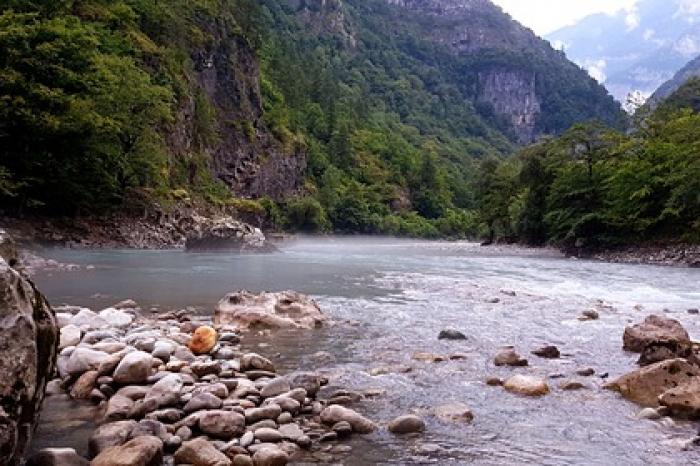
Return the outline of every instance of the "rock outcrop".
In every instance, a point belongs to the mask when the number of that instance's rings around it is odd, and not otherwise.
[[[628,351],[641,352],[650,344],[661,342],[675,342],[681,345],[690,345],[690,338],[687,332],[680,323],[676,320],[656,315],[650,315],[642,323],[633,325],[626,328],[623,335],[623,348]]]
[[[252,226],[229,217],[220,217],[212,219],[202,219],[187,233],[185,246],[187,250],[215,250],[224,249],[228,250],[261,252],[275,250],[267,241],[261,230]]]
[[[286,291],[277,293],[265,292],[256,295],[246,291],[227,294],[217,305],[214,316],[214,323],[218,325],[234,325],[241,329],[256,328],[267,328],[274,329],[293,328],[312,329],[321,325],[327,319],[316,303],[306,295],[291,291]]]
[[[3,256],[0,260],[0,464],[7,465],[20,464],[29,446],[44,396],[46,385],[53,375],[58,347],[59,336],[54,313],[46,300],[29,279],[11,265],[17,265],[17,251],[4,231],[0,230],[0,252]]]

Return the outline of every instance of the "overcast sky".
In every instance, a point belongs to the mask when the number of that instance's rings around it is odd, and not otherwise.
[[[623,8],[630,8],[639,0],[493,0],[515,19],[533,30],[539,35],[544,35],[554,31],[564,26],[572,24],[577,20],[594,13],[604,12],[613,13]]]

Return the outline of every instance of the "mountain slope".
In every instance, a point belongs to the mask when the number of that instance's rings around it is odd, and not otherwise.
[[[660,86],[649,99],[649,105],[656,106],[676,92],[692,78],[700,78],[700,56],[691,61],[675,74],[673,78]]]
[[[634,9],[620,11],[614,15],[598,14],[587,17],[579,22],[548,35],[547,39],[565,51],[568,57],[589,70],[599,81],[604,83],[613,95],[623,103],[630,92],[638,90],[647,96],[668,79],[689,60],[700,53],[700,8],[695,0],[640,0]]]

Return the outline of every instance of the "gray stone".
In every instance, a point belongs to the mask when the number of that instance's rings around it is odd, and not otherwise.
[[[425,422],[417,416],[413,415],[403,415],[391,421],[388,426],[389,431],[395,434],[403,434],[420,432],[425,430]]]
[[[256,353],[247,353],[242,356],[240,361],[241,369],[242,371],[246,371],[257,370],[266,371],[274,373],[275,372],[275,368],[272,362],[266,358]]]
[[[376,425],[371,421],[358,413],[348,408],[338,405],[330,405],[323,410],[320,415],[322,423],[332,425],[342,421],[348,422],[352,427],[354,432],[362,434],[367,434],[372,432],[376,429]]]
[[[260,395],[264,398],[268,398],[277,396],[287,392],[291,390],[290,382],[285,378],[279,377],[270,381],[264,386],[260,392]]]
[[[221,452],[210,442],[201,437],[190,441],[183,442],[182,446],[177,450],[174,456],[176,464],[188,464],[194,466],[231,466],[231,461],[226,455]]]
[[[101,425],[93,432],[88,442],[88,448],[90,457],[94,457],[102,451],[110,447],[120,445],[126,442],[129,438],[132,430],[137,426],[137,422],[130,420],[124,420]]]
[[[69,374],[76,376],[91,370],[99,370],[100,365],[111,356],[107,353],[103,352],[81,347],[77,347],[73,351],[68,359],[66,366],[66,369]]]
[[[156,437],[148,436],[142,436],[133,439],[122,445],[108,448],[95,457],[91,463],[91,466],[158,466],[162,465],[163,459],[163,444],[161,440]]]
[[[60,332],[60,336],[59,349],[63,349],[67,347],[74,346],[78,345],[81,341],[82,331],[78,326],[70,324],[65,326],[61,328]]]
[[[283,437],[280,432],[276,429],[267,427],[261,427],[254,431],[255,438],[263,442],[271,442],[273,443],[281,441]]]
[[[152,370],[153,360],[151,354],[141,351],[134,351],[126,355],[119,363],[114,371],[113,378],[116,383],[123,384],[132,384],[145,383],[150,375]]]
[[[187,402],[183,409],[186,413],[190,413],[203,410],[216,409],[220,409],[223,403],[221,399],[209,393],[199,393],[201,394],[194,395],[191,400]]]
[[[89,466],[90,462],[86,459],[79,456],[75,450],[71,448],[48,448],[40,451],[28,459],[26,466]]]
[[[228,439],[241,435],[245,430],[245,418],[241,414],[230,411],[215,410],[201,412],[199,418],[199,427],[202,432],[214,437]]]

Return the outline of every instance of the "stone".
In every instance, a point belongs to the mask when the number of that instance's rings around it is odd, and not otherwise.
[[[237,454],[233,456],[232,461],[232,466],[254,466],[254,464],[253,460],[249,455],[243,454]]]
[[[445,356],[437,354],[425,352],[416,352],[412,354],[412,359],[428,363],[434,363],[443,362],[449,359]]]
[[[79,327],[83,327],[91,329],[99,329],[103,328],[108,327],[108,323],[96,313],[89,309],[83,308],[76,314],[71,318],[71,324]]]
[[[474,418],[472,411],[465,404],[456,402],[438,406],[435,410],[435,413],[438,418],[444,421],[453,422],[460,422],[467,423],[471,422]]]
[[[341,421],[334,424],[330,429],[335,432],[339,438],[346,437],[352,434],[353,430],[352,426],[346,421]]]
[[[152,352],[151,353],[152,356],[159,359],[165,363],[169,362],[171,355],[176,351],[176,345],[171,342],[162,340],[158,340],[155,344]]]
[[[497,366],[507,366],[520,367],[528,365],[528,361],[520,356],[513,347],[508,346],[503,348],[499,350],[494,359],[494,364]]]
[[[268,359],[256,353],[245,353],[241,358],[240,362],[240,366],[242,371],[258,370],[267,371],[274,373],[275,372],[275,368],[272,362]]]
[[[690,346],[690,339],[687,332],[680,323],[676,320],[661,316],[655,315],[650,315],[641,323],[626,327],[623,336],[623,349],[634,352],[642,352],[649,344],[657,342],[668,342],[673,341],[685,345]]]
[[[283,329],[297,328],[304,329],[311,329],[321,326],[326,319],[319,306],[308,296],[292,291],[285,291],[277,293],[264,292],[258,295],[243,291],[227,294],[216,306],[213,322],[217,325],[233,325],[242,329],[254,328]]]
[[[321,377],[317,374],[309,372],[297,372],[288,375],[285,377],[289,380],[291,388],[303,388],[310,397],[315,397],[321,386]]]
[[[511,393],[534,397],[546,395],[549,391],[549,388],[545,380],[537,377],[522,375],[515,375],[506,380],[504,384],[504,388]]]
[[[27,452],[44,397],[46,385],[53,378],[58,351],[59,333],[54,312],[47,301],[30,280],[10,265],[18,265],[13,240],[4,230],[0,229],[0,278],[0,400],[0,449],[1,459],[9,464],[19,464]]]
[[[275,447],[266,447],[257,450],[253,456],[253,460],[254,466],[285,466],[289,460],[288,454],[279,448]]]
[[[134,406],[134,401],[130,398],[117,394],[116,394],[108,400],[105,413],[105,420],[109,422],[120,420],[127,419],[131,413]]]
[[[186,413],[190,413],[204,410],[217,409],[221,408],[223,401],[218,397],[209,393],[200,393],[193,396],[185,405],[183,409]]]
[[[259,408],[251,408],[245,410],[245,414],[246,422],[250,424],[263,420],[268,419],[277,419],[282,411],[281,406],[274,404],[270,404]]]
[[[221,372],[222,368],[221,363],[217,361],[209,361],[207,362],[195,362],[190,365],[190,369],[193,373],[199,377],[204,377],[208,375],[217,375]]]
[[[121,360],[114,371],[113,378],[115,383],[122,384],[134,384],[145,383],[152,372],[153,360],[152,356],[148,353],[143,351],[134,351],[125,355]]]
[[[651,408],[644,408],[635,416],[639,419],[654,420],[658,420],[662,418],[662,416],[658,411],[657,409]]]
[[[121,310],[116,309],[112,308],[108,308],[99,312],[98,316],[106,322],[108,327],[113,328],[126,328],[133,322],[134,318],[132,315]]]
[[[425,429],[425,422],[417,416],[413,415],[403,415],[391,421],[388,426],[388,430],[392,433],[397,434],[403,434],[421,432]]]
[[[667,407],[672,415],[683,418],[696,420],[700,418],[700,377],[694,377],[666,391],[659,397],[660,404]]]
[[[61,327],[60,334],[59,349],[63,349],[71,346],[75,346],[79,344],[81,340],[82,332],[79,326],[71,324]]]
[[[447,329],[441,331],[438,336],[438,340],[465,340],[468,338],[463,333],[456,330],[451,329]]]
[[[216,330],[208,326],[203,326],[196,329],[188,345],[189,350],[196,355],[208,354],[216,345],[218,336]]]
[[[245,430],[246,420],[244,416],[238,413],[232,411],[214,410],[201,412],[199,416],[199,427],[201,431],[208,435],[219,438],[228,439],[242,435]]]
[[[74,384],[71,390],[71,396],[75,399],[88,399],[92,391],[95,386],[97,379],[99,375],[97,371],[87,371],[80,376]]]
[[[123,396],[131,399],[135,401],[145,398],[149,391],[149,387],[136,385],[132,385],[130,386],[126,386],[121,388],[117,391],[117,395]]]
[[[696,315],[700,314],[700,309],[694,308],[692,308],[687,310],[687,313],[692,315]]]
[[[672,359],[653,364],[624,375],[603,386],[605,388],[617,391],[624,397],[629,400],[646,407],[659,407],[659,397],[668,390],[682,385],[700,375],[700,368],[689,363],[683,359]]]
[[[323,410],[320,415],[321,421],[325,424],[332,425],[342,421],[348,422],[351,426],[354,432],[362,434],[368,434],[376,430],[376,425],[371,421],[357,412],[345,407],[338,405],[330,405]]]
[[[290,422],[282,425],[278,428],[278,432],[279,432],[283,439],[291,441],[296,442],[305,435],[301,428],[295,423]]]
[[[124,420],[101,425],[91,435],[88,442],[88,449],[90,457],[94,457],[107,448],[124,444],[129,438],[132,431],[138,425],[136,421],[130,420]]]
[[[555,346],[551,345],[547,345],[532,351],[532,355],[533,354],[542,358],[551,359],[556,359],[560,357],[560,353],[559,349]]]
[[[283,437],[280,432],[276,429],[268,427],[262,427],[255,430],[254,433],[255,438],[263,442],[273,442],[271,443],[282,441]]]
[[[585,368],[581,369],[576,369],[576,374],[583,377],[589,377],[594,375],[595,373],[595,369],[591,368]]]
[[[174,457],[176,464],[188,464],[194,466],[231,466],[231,460],[225,454],[221,452],[210,442],[200,437],[192,440],[183,442],[182,446],[175,452]]]
[[[77,347],[71,354],[67,361],[66,368],[67,372],[71,375],[78,376],[85,372],[92,370],[99,370],[101,364],[111,356],[110,354],[103,352],[81,347]]]
[[[501,378],[495,377],[490,377],[486,379],[486,384],[490,386],[502,386],[504,382]]]
[[[25,466],[89,466],[90,462],[86,459],[79,456],[75,450],[71,448],[48,448],[40,451],[29,458]]]
[[[150,436],[142,436],[133,439],[120,446],[110,447],[103,451],[91,461],[91,466],[158,466],[162,465],[163,459],[163,444],[161,440],[156,437]]]
[[[691,345],[686,342],[671,340],[669,341],[655,341],[649,344],[643,349],[637,362],[641,366],[646,366],[651,364],[669,359],[683,358],[694,361],[697,365],[698,360]]]
[[[182,378],[179,374],[168,374],[153,385],[145,396],[146,399],[151,399],[155,400],[158,407],[171,406],[177,404],[180,400],[180,394],[184,386]]]
[[[114,309],[120,310],[129,309],[138,309],[139,307],[137,303],[137,302],[132,299],[127,299],[117,303],[112,306],[110,306]]]
[[[582,321],[598,320],[599,318],[599,314],[596,310],[592,309],[589,309],[582,312],[581,316],[578,319]]]
[[[260,392],[260,395],[264,398],[269,398],[277,396],[287,392],[291,390],[291,386],[289,382],[286,378],[279,377],[274,379],[270,381],[264,386]]]
[[[582,383],[578,381],[572,380],[568,380],[560,383],[558,387],[564,390],[570,391],[584,389],[585,385]]]

